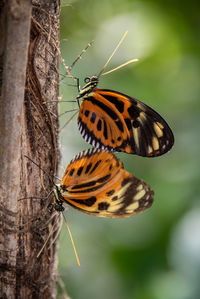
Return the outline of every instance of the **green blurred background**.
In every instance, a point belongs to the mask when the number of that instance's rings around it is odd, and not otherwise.
[[[106,70],[111,69],[132,58],[140,58],[139,62],[128,66],[111,74],[100,78],[99,88],[114,89],[140,99],[160,113],[169,124],[175,134],[175,144],[170,153],[160,157],[149,159],[121,153],[117,155],[123,162],[126,169],[151,185],[155,193],[155,200],[152,208],[140,215],[126,219],[104,219],[83,214],[71,208],[65,213],[71,228],[81,263],[81,268],[77,266],[67,231],[65,226],[60,234],[59,263],[59,272],[69,295],[77,299],[99,299],[103,298],[128,299],[200,299],[200,190],[199,136],[200,126],[199,122],[200,92],[200,2],[171,0],[167,1],[96,0],[62,1],[61,22],[61,49],[66,65],[70,65],[88,43],[94,39],[94,43],[77,63],[71,73],[79,78],[82,86],[84,78],[98,73],[108,58],[125,31],[130,31]],[[73,155],[89,147],[79,134],[75,117],[61,132],[62,163],[61,176]],[[60,88],[62,98],[66,100],[75,99],[78,89],[66,84],[74,84],[70,78]],[[62,103],[60,108],[61,112],[73,108],[77,108],[77,104]],[[67,114],[61,118],[61,125],[71,116]]]

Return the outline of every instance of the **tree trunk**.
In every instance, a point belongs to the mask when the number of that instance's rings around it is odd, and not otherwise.
[[[47,207],[53,200],[52,196],[46,197],[53,189],[53,176],[57,171],[59,161],[57,103],[51,101],[58,99],[58,52],[57,48],[59,33],[59,0],[40,0],[36,1],[24,0],[3,0],[0,5],[1,32],[0,37],[0,89],[1,93],[0,106],[0,227],[0,270],[1,277],[0,298],[55,298],[56,294],[57,261],[56,252],[56,240],[61,225],[60,214]],[[37,254],[50,234],[50,238],[38,258]],[[26,155],[39,164],[40,168],[23,155]],[[49,175],[43,172],[41,168],[46,170]]]

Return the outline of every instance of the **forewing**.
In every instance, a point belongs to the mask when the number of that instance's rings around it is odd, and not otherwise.
[[[80,153],[70,164],[67,168],[64,176],[61,182],[60,189],[63,201],[85,213],[101,217],[109,217],[113,218],[128,217],[132,215],[140,213],[150,207],[153,201],[153,192],[150,186],[143,181],[135,177],[123,169],[123,164],[113,154],[106,151],[102,151],[97,149],[91,149],[91,150]]]
[[[158,113],[148,106],[136,99],[115,91],[104,89],[95,89],[91,96],[85,99],[82,104],[78,119],[79,129],[85,140],[94,146],[101,148],[107,148],[110,150],[121,151],[146,157],[155,157],[163,154],[170,150],[174,143],[174,137],[170,128],[166,122]]]
[[[118,110],[116,107],[102,96],[96,92],[96,88],[93,92],[89,95],[91,96],[86,97],[81,105],[78,118],[78,126],[81,134],[86,141],[92,145],[98,148],[104,149],[105,148],[110,150],[119,151],[123,148],[127,142],[130,134],[128,130],[122,114]]]

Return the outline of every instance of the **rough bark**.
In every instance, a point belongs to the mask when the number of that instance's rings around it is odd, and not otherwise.
[[[57,274],[56,241],[61,222],[59,214],[46,207],[53,201],[52,196],[47,196],[54,186],[50,177],[57,173],[59,159],[58,138],[57,104],[49,102],[58,99],[58,53],[57,49],[59,32],[59,0],[30,1],[30,0],[10,0],[1,2],[0,11],[1,22],[0,49],[0,86],[1,90],[0,109],[0,232],[0,298],[56,298],[56,278]],[[36,162],[49,173],[49,176],[24,156],[26,155]],[[50,231],[51,235],[46,246],[38,258],[37,255],[48,236]],[[33,198],[19,200],[29,196]]]

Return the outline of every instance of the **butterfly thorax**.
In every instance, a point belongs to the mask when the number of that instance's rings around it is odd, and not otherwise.
[[[57,184],[55,190],[54,188],[55,203],[54,207],[56,210],[61,212],[64,211],[63,203],[62,198],[64,197],[62,197],[60,184]]]
[[[78,96],[77,95],[77,99],[83,98],[89,95],[97,85],[98,83],[98,78],[97,76],[93,76],[91,77],[86,77],[84,81],[85,81],[86,85],[81,89]]]

